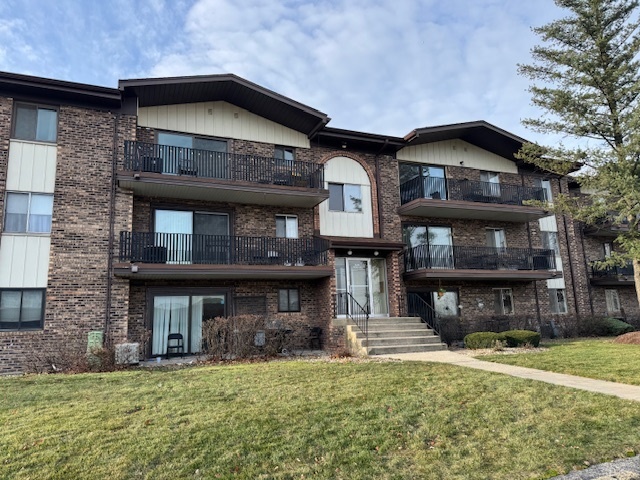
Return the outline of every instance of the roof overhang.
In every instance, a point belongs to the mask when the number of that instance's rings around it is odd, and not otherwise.
[[[87,105],[104,108],[119,109],[122,104],[121,92],[117,89],[51,79],[26,75],[4,72],[0,72],[0,94],[21,97],[27,99],[45,99],[50,102],[56,102],[74,105]]]
[[[207,279],[223,279],[227,280],[240,279],[278,279],[291,280],[295,279],[308,280],[330,277],[333,273],[333,268],[328,266],[262,266],[240,265],[190,265],[168,264],[151,264],[139,263],[132,268],[133,264],[123,263],[114,264],[114,274],[119,277],[128,278],[132,280],[139,279],[182,279],[186,280]]]
[[[137,97],[139,107],[214,101],[225,101],[260,116],[312,137],[320,129],[329,122],[330,118],[326,114],[232,74],[219,74],[215,75],[155,78],[120,80],[119,87],[126,97]]]
[[[543,270],[483,270],[461,269],[421,269],[403,273],[405,280],[454,280],[479,281],[501,281],[526,282],[563,277],[562,273],[557,271]]]
[[[320,146],[338,149],[346,149],[373,152],[379,154],[392,154],[404,147],[406,143],[404,139],[399,137],[388,136],[335,128],[326,127],[316,133],[314,140]]]

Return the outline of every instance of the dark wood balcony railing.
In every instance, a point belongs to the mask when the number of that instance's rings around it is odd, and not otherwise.
[[[401,203],[404,204],[420,198],[463,201],[511,205],[523,205],[523,201],[530,200],[545,201],[544,189],[506,184],[467,180],[449,179],[429,177],[417,177],[400,184]]]
[[[324,188],[324,165],[310,162],[286,160],[254,155],[236,154],[163,145],[134,141],[125,141],[125,151],[124,166],[125,170],[216,179],[319,189]]]
[[[633,277],[634,274],[632,262],[628,262],[626,266],[617,266],[601,267],[599,268],[594,264],[591,265],[591,276],[594,278],[621,277]],[[605,261],[603,259],[599,261]]]
[[[318,266],[327,264],[327,253],[330,244],[328,240],[316,237],[294,239],[290,238],[255,237],[143,232],[135,232],[121,231],[120,236],[120,247],[119,258],[121,262],[162,263],[175,264],[254,265]]]
[[[473,247],[465,246],[432,245],[418,245],[418,246],[404,250],[403,255],[405,272],[423,269],[461,269],[484,270],[556,270],[554,250],[538,249],[516,248]]]

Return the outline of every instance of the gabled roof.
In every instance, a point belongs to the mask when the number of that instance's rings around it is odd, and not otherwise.
[[[311,136],[330,121],[326,114],[232,74],[211,75],[120,80],[119,89],[127,96],[137,97],[139,107],[214,101],[225,101],[282,125]]]
[[[0,91],[26,98],[45,98],[66,103],[107,107],[116,109],[121,107],[121,92],[117,89],[39,77],[5,72],[0,72]]]
[[[408,146],[418,145],[454,139],[459,139],[512,161],[516,161],[514,155],[527,140],[484,121],[469,122],[422,128],[411,131],[405,138]]]

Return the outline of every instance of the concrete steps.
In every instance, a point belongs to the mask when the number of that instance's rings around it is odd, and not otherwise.
[[[349,325],[350,334],[362,352],[366,352],[370,355],[378,355],[400,353],[409,353],[442,350],[447,349],[435,332],[426,326],[419,317],[385,317],[383,318],[371,318],[368,323],[369,331],[368,347],[365,347],[365,335],[354,325]]]

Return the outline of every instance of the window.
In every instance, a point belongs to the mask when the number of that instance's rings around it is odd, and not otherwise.
[[[295,158],[295,149],[288,147],[276,146],[274,156],[278,160],[283,161],[278,164],[288,165],[292,165]]]
[[[278,312],[299,312],[300,310],[299,289],[280,289],[278,297]]]
[[[559,256],[560,254],[558,242],[558,236],[557,232],[552,232],[543,231],[541,234],[543,249],[553,250],[556,256]]]
[[[565,289],[549,289],[550,305],[551,313],[559,314],[563,314],[567,313],[567,307],[565,293]]]
[[[608,242],[604,242],[603,245],[604,257],[607,258],[611,257],[612,251],[613,251],[612,244],[613,243]]]
[[[47,142],[55,142],[57,135],[57,110],[50,108],[45,108],[32,105],[18,104],[15,111],[14,134],[14,138],[23,140],[27,140]]]
[[[486,230],[486,241],[488,247],[492,247],[498,249],[502,249],[506,248],[506,238],[505,233],[503,229],[494,229],[490,228]]]
[[[537,188],[541,188],[543,191],[544,198],[541,200],[551,203],[553,199],[552,196],[552,192],[550,182],[551,181],[537,178],[536,180],[535,178],[535,184]]]
[[[330,194],[329,203],[329,211],[336,211],[351,212],[362,213],[362,194],[360,185],[345,184],[329,183],[329,190]]]
[[[510,315],[514,313],[512,293],[512,289],[493,289],[494,295],[494,310],[496,314],[501,315]]]
[[[491,197],[501,197],[501,192],[499,174],[495,172],[490,172],[481,172],[480,176],[482,184],[482,188],[484,196]]]
[[[613,289],[605,289],[606,308],[608,314],[616,315],[620,315],[621,311],[620,303],[618,294],[617,290]]]
[[[276,237],[281,238],[298,238],[298,219],[296,216],[286,215],[276,215]]]
[[[0,290],[0,330],[22,330],[43,328],[44,308],[44,289],[25,289],[19,290],[7,289],[5,290]]]
[[[8,233],[50,233],[53,207],[53,196],[49,194],[21,193],[8,192],[6,199],[6,209],[4,227],[4,231]]]

